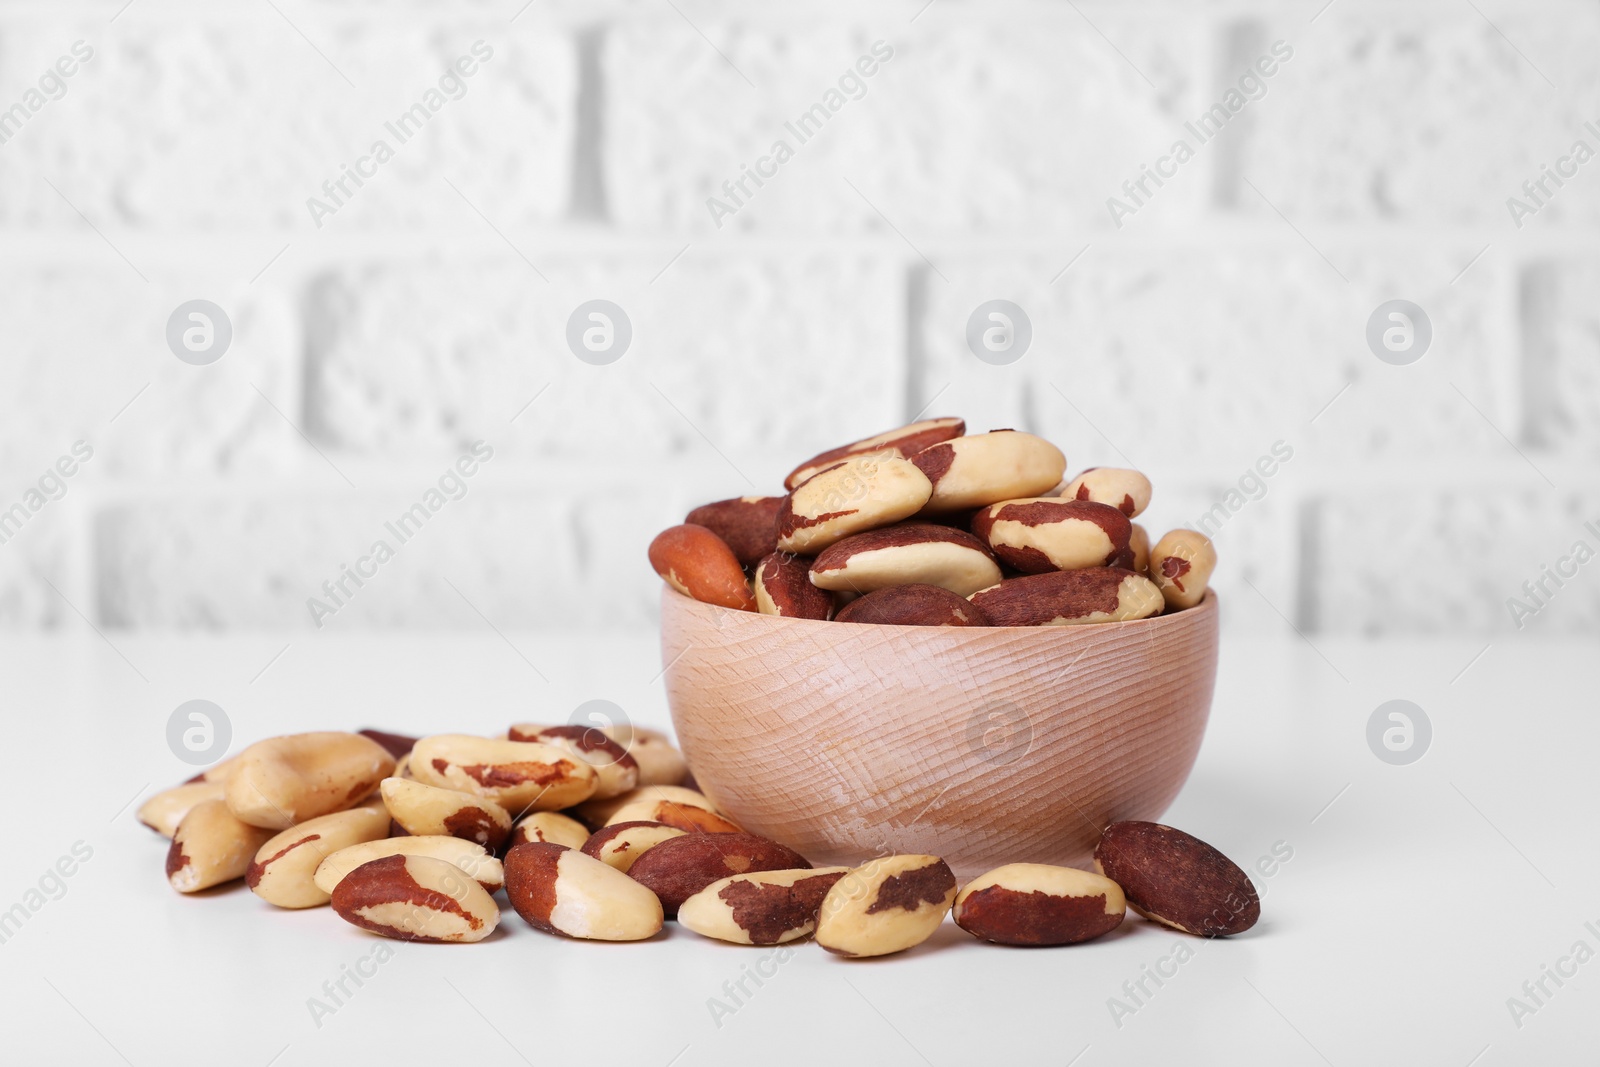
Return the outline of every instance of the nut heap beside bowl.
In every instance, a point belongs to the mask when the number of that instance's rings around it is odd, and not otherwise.
[[[742,945],[778,945],[809,937],[837,956],[868,957],[903,951],[927,940],[951,912],[960,927],[981,940],[1010,945],[1066,945],[1093,939],[1122,924],[1127,907],[1178,931],[1216,938],[1244,931],[1256,922],[1260,904],[1247,876],[1217,851],[1183,832],[1146,822],[1108,826],[1095,853],[1098,873],[1034,863],[1010,863],[969,882],[958,894],[955,873],[935,854],[883,854],[860,866],[815,867],[805,856],[774,840],[745,831],[684,784],[685,762],[660,735],[634,729],[606,732],[574,726],[515,725],[502,738],[450,733],[418,739],[378,731],[305,733],[265,739],[188,782],[158,794],[139,808],[139,820],[170,839],[166,868],[170,886],[187,895],[240,880],[270,906],[301,911],[328,905],[336,916],[367,932],[404,941],[467,943],[484,941],[500,927],[500,891],[526,924],[541,933],[588,940],[639,941],[658,935],[668,918],[707,938]]]
[[[938,626],[1033,626],[1137,621],[1201,603],[1217,558],[1209,538],[1193,530],[1172,530],[1153,545],[1136,519],[1150,503],[1151,482],[1136,470],[1091,467],[1063,485],[1067,459],[1053,444],[1032,434],[1004,429],[967,436],[961,418],[929,419],[829,450],[800,465],[785,480],[788,496],[744,496],[700,506],[654,539],[648,551],[653,568],[673,589],[703,603],[775,616],[867,624]]]

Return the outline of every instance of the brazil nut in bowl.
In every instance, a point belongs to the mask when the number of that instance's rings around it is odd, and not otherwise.
[[[1152,501],[1152,482],[1137,470],[1090,467],[1068,479],[1065,454],[1041,436],[1005,429],[969,435],[961,418],[933,418],[826,450],[795,468],[783,482],[787,495],[746,496],[699,505],[650,542],[650,565],[666,583],[660,620],[670,710],[694,780],[712,802],[740,825],[826,864],[851,864],[897,852],[939,858],[964,879],[1004,864],[1083,865],[1108,825],[1159,817],[1186,780],[1203,736],[1215,680],[1219,608],[1208,586],[1218,558],[1209,537],[1178,528],[1153,541],[1139,520]]]

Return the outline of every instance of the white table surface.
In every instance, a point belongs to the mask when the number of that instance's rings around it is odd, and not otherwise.
[[[474,947],[380,943],[324,910],[279,912],[241,888],[189,900],[169,890],[162,873],[166,843],[134,821],[136,800],[192,773],[166,749],[165,722],[177,703],[201,696],[228,710],[237,747],[275,732],[374,725],[407,732],[499,730],[513,720],[562,720],[582,699],[613,699],[641,724],[667,723],[652,635],[480,635],[300,636],[280,655],[282,638],[9,640],[3,650],[6,843],[0,909],[17,904],[78,841],[93,854],[0,948],[0,1061],[21,1064],[241,1064],[383,1063],[568,1064],[815,1063],[821,1056],[887,1064],[1422,1063],[1443,1065],[1592,1062],[1600,962],[1588,960],[1517,1024],[1506,1002],[1583,941],[1600,952],[1600,867],[1595,838],[1600,731],[1587,678],[1593,645],[1534,645],[1502,638],[1475,660],[1483,642],[1377,643],[1226,640],[1210,729],[1193,776],[1165,820],[1208,840],[1248,868],[1277,845],[1293,858],[1262,879],[1263,921],[1247,935],[1218,943],[1186,938],[1132,917],[1115,934],[1082,946],[1028,951],[980,944],[949,923],[926,945],[898,957],[853,963],[801,944],[730,1014],[714,1020],[709,1001],[774,950],[723,946],[674,927],[652,943],[607,946],[539,935],[508,910],[494,939]],[[1431,751],[1411,766],[1384,765],[1366,747],[1366,721],[1377,704],[1399,696],[1418,702],[1434,723]],[[1182,943],[1193,954],[1131,1014],[1114,1020],[1109,1001]],[[307,1002],[358,962],[371,974],[333,1013],[315,1020]],[[393,959],[371,962],[379,943],[395,948]]]

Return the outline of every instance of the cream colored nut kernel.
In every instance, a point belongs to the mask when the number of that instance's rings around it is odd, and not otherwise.
[[[653,821],[627,821],[608,825],[592,834],[579,850],[627,874],[634,862],[650,848],[667,840],[683,836],[688,832],[680,828]]]
[[[1017,570],[1033,574],[1113,565],[1128,548],[1132,523],[1116,508],[1097,502],[1034,497],[1000,502],[979,510],[971,521],[972,531],[986,542],[999,559]]]
[[[390,816],[409,834],[415,836],[450,836],[473,842],[496,851],[511,833],[512,818],[501,805],[484,797],[460,791],[397,778],[388,778],[381,783],[380,792]]]
[[[589,801],[575,807],[571,814],[593,828],[599,828],[611,822],[616,812],[631,804],[644,801],[669,801],[713,811],[712,802],[703,794],[693,789],[673,784],[664,783],[644,786],[618,797]]]
[[[1072,944],[1095,938],[1119,926],[1126,915],[1126,902],[1122,889],[1111,879],[1074,868],[1031,863],[1012,863],[992,870],[971,881],[955,898],[953,916],[958,926],[979,938],[999,944],[1033,946]]]
[[[592,766],[559,748],[544,744],[492,739],[459,734],[445,734],[422,739],[413,749],[410,770],[416,781],[492,798],[515,817],[529,810],[559,810],[590,798],[598,786],[598,776]]]
[[[590,836],[588,829],[581,823],[574,819],[556,812],[534,812],[518,822],[513,828],[509,842],[511,847],[529,841],[542,841],[558,844],[581,850]]]
[[[984,434],[960,437],[931,447],[911,458],[934,486],[925,513],[938,514],[986,506],[1001,501],[1042,495],[1059,484],[1066,461],[1060,450],[1042,438],[1018,431],[1000,430]]]
[[[1142,575],[1149,576],[1149,564],[1150,544],[1148,532],[1143,526],[1137,523],[1131,523],[1129,546],[1133,559],[1131,569]]]
[[[856,534],[837,542],[822,552],[810,566],[810,581],[819,588],[864,593],[883,588],[917,584],[939,586],[963,597],[1001,581],[1001,570],[983,541],[966,531],[930,523],[908,523]]]
[[[201,780],[186,782],[158,793],[141,805],[137,812],[137,820],[168,838],[172,838],[185,814],[198,804],[210,800],[221,800],[224,796],[226,784],[222,781]]]
[[[504,874],[501,861],[475,843],[448,836],[402,836],[370,841],[349,846],[327,856],[318,866],[313,876],[315,885],[324,892],[331,894],[342,879],[362,864],[392,855],[425,856],[451,863],[464,871],[491,893],[503,886]]]
[[[631,743],[624,742],[625,746],[638,765],[640,786],[675,785],[683,780],[688,771],[687,762],[679,750],[663,737],[646,734],[641,735],[636,732]]]
[[[649,889],[595,858],[552,843],[534,842],[516,846],[506,857],[507,898],[521,917],[537,930],[579,938],[612,941],[632,941],[650,938],[661,930],[664,917],[661,902]]]
[[[373,860],[355,869],[337,885],[330,898],[334,910],[341,918],[361,928],[385,937],[422,942],[470,943],[483,940],[493,932],[499,922],[499,909],[488,892],[461,870],[448,862],[421,855],[395,855]]]
[[[247,871],[256,852],[272,835],[271,831],[250,825],[238,819],[222,799],[202,801],[190,809],[179,824],[170,845],[166,862],[166,875],[172,887],[182,893],[192,893],[242,877]]]
[[[242,822],[279,831],[317,816],[348,809],[370,796],[394,769],[395,759],[377,742],[354,733],[318,732],[281,736],[257,742],[238,754],[238,763],[227,782],[226,800],[231,810]]]
[[[231,775],[238,764],[239,755],[227,758],[208,768],[190,781],[200,780],[211,782],[225,782]]]
[[[295,909],[319,906],[328,903],[330,895],[315,884],[314,875],[323,860],[334,853],[353,845],[384,839],[389,829],[389,813],[380,805],[365,805],[360,807],[315,818],[281,832],[260,846],[246,874],[246,883],[257,896],[278,907]]]
[[[956,894],[956,878],[941,858],[928,855],[893,855],[874,860],[845,874],[830,889],[819,910],[815,941],[830,952],[849,957],[884,956],[916,946],[934,934],[948,912]]]
[[[1014,577],[969,598],[995,626],[1077,625],[1136,620],[1160,614],[1165,604],[1154,582],[1131,571],[1115,567],[1096,567]]]
[[[1058,495],[1063,499],[1099,502],[1116,508],[1131,520],[1148,508],[1153,489],[1148,478],[1137,470],[1114,468],[1089,468],[1079,475]]]
[[[395,769],[391,776],[392,777],[404,779],[411,779],[409,765],[411,757],[409,752],[397,759]]]
[[[785,489],[792,490],[821,471],[851,457],[870,454],[894,458],[906,458],[935,444],[962,435],[965,431],[964,419],[950,417],[940,417],[916,422],[893,430],[887,431],[823,452],[797,467],[785,480]]]
[[[1149,552],[1149,574],[1160,590],[1168,606],[1176,610],[1195,606],[1203,599],[1211,576],[1217,564],[1217,555],[1211,540],[1194,530],[1180,529],[1168,532]]]
[[[711,809],[708,805],[691,804],[676,800],[641,800],[627,805],[615,811],[607,822],[607,826],[628,822],[645,821],[660,823],[693,833],[741,833],[741,828],[735,823]]]
[[[818,911],[829,889],[851,869],[843,866],[810,869],[756,872],[723,878],[692,895],[679,908],[676,919],[683,926],[703,936],[738,944],[773,945],[808,937],[815,929]]]
[[[579,724],[544,726],[533,724],[516,724],[508,730],[508,740],[547,744],[564,750],[594,767],[597,775],[597,785],[591,799],[601,799],[630,791],[639,785],[639,765],[623,745],[615,741],[598,728]]]
[[[872,455],[848,459],[815,475],[790,493],[779,512],[777,548],[781,551],[810,556],[849,535],[898,521],[919,512],[929,499],[933,489],[928,477],[909,460]]]

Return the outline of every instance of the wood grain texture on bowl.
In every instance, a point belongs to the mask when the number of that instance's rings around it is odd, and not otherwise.
[[[679,742],[708,798],[747,830],[782,842],[820,864],[856,864],[885,851],[941,855],[963,880],[1011,861],[1086,867],[1102,827],[1124,819],[1157,820],[1186,780],[1203,738],[1216,674],[1219,608],[1214,592],[1195,608],[1151,619],[1073,627],[964,627],[866,626],[723,612],[664,588],[661,619],[664,678]]]

